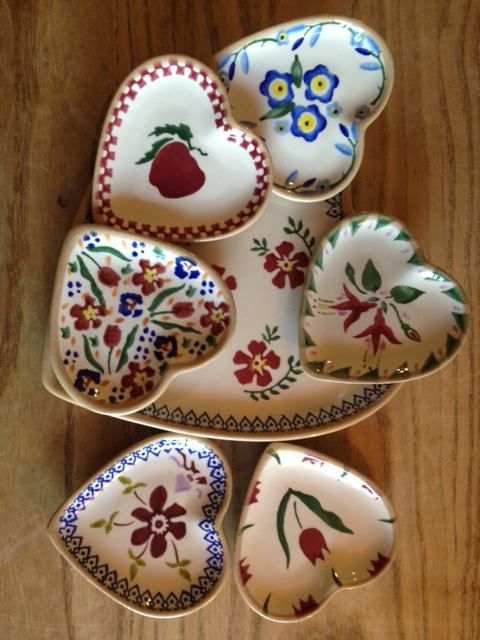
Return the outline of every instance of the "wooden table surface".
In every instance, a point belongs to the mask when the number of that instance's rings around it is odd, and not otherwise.
[[[480,171],[478,35],[480,24],[479,1],[408,0],[383,2],[223,0],[1,0],[0,9],[1,234],[0,377],[0,636],[1,640],[208,639],[422,639],[480,639],[480,442],[478,422],[480,217],[478,175]],[[366,473],[391,497],[398,515],[398,554],[390,570],[376,582],[360,590],[340,592],[317,617],[298,625],[279,625],[261,619],[250,610],[235,589],[231,576],[214,604],[184,619],[157,622],[131,613],[98,592],[60,558],[46,537],[46,525],[51,512],[98,468],[123,449],[155,431],[78,409],[47,394],[40,381],[41,355],[56,262],[61,243],[91,177],[97,139],[105,110],[118,84],[133,67],[155,54],[182,52],[208,62],[213,52],[241,37],[275,23],[321,13],[333,13],[363,20],[387,38],[396,64],[396,83],[387,109],[368,131],[365,159],[352,188],[356,210],[379,210],[404,219],[431,260],[459,279],[472,302],[473,320],[468,342],[456,361],[433,377],[405,385],[389,404],[367,420],[346,430],[303,442]],[[232,540],[248,480],[264,444],[221,443],[232,464],[236,485],[225,527]]]

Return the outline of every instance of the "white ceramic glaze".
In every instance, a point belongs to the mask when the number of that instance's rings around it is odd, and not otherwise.
[[[393,553],[395,534],[395,516],[387,498],[365,477],[335,460],[315,451],[285,444],[274,444],[267,447],[254,472],[247,494],[239,525],[235,553],[235,577],[240,592],[249,605],[260,615],[277,622],[297,622],[313,615],[335,593],[344,588],[359,586],[372,580],[389,565]]]
[[[388,48],[380,36],[364,24],[353,20],[332,16],[315,16],[275,26],[230,45],[215,56],[217,71],[226,85],[235,118],[265,140],[272,158],[275,189],[281,196],[303,200],[320,200],[331,197],[349,184],[360,166],[363,150],[365,129],[381,112],[389,97],[393,81],[393,64]]]
[[[114,98],[107,114],[99,144],[94,178],[93,199],[93,215],[96,222],[162,239],[182,242],[211,239],[233,234],[255,221],[262,211],[271,188],[271,175],[268,156],[262,143],[255,135],[238,126],[231,117],[229,105],[223,87],[211,70],[199,62],[185,56],[171,55],[152,59],[137,67],[123,82]]]
[[[237,311],[237,326],[233,337],[215,360],[207,364],[201,372],[187,372],[173,380],[160,399],[137,413],[128,415],[127,419],[159,428],[168,428],[178,432],[230,439],[272,441],[313,436],[343,428],[365,418],[385,404],[397,390],[399,385],[378,385],[362,382],[356,385],[320,382],[305,374],[299,364],[298,345],[298,324],[303,284],[309,261],[319,240],[343,214],[342,200],[337,197],[323,203],[299,204],[273,196],[264,215],[254,226],[235,237],[195,246],[196,254],[221,271],[226,284],[231,287]],[[67,399],[47,362],[43,375],[44,383],[55,395]],[[257,362],[260,375],[256,375],[250,367],[255,364],[253,352],[260,350],[267,356],[264,364]],[[88,214],[85,209],[78,213],[83,221]],[[283,260],[279,251],[285,252],[292,260]]]
[[[101,413],[123,414],[141,409],[158,397],[174,376],[181,372],[204,365],[219,352],[233,332],[235,323],[235,307],[229,290],[215,270],[192,254],[177,246],[148,239],[97,225],[82,225],[73,229],[66,240],[60,256],[51,311],[52,363],[56,374],[63,387],[76,403]]]
[[[48,531],[51,541],[65,559],[97,588],[120,604],[140,614],[158,618],[176,617],[188,614],[204,606],[216,596],[223,582],[228,561],[228,552],[221,526],[231,495],[231,471],[220,450],[208,442],[170,435],[145,440],[126,451],[96,474],[61,506],[50,520]]]
[[[377,382],[393,382],[417,378],[431,374],[451,360],[463,345],[469,321],[469,312],[461,287],[449,276],[426,261],[413,237],[400,221],[380,214],[366,214],[344,220],[326,236],[317,250],[311,265],[311,273],[306,280],[300,330],[300,353],[303,366],[308,373],[323,380],[337,380],[358,382],[362,378]]]

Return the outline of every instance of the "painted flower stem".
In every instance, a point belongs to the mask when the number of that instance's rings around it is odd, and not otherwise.
[[[133,492],[135,496],[143,505],[147,506],[147,504],[138,494],[136,490],[133,491]]]
[[[374,57],[380,66],[380,69],[382,74],[382,78],[380,86],[378,88],[379,90],[377,95],[371,103],[373,107],[379,100],[383,94],[385,85],[386,79],[385,67],[383,62],[379,53],[370,52],[372,53],[370,55]]]
[[[297,508],[297,503],[298,502],[294,501],[293,505],[295,517],[300,528],[301,529],[303,529],[303,526],[299,518]]]
[[[101,269],[102,268],[100,264],[88,253],[82,250],[81,255],[88,258],[97,266],[97,268]]]
[[[175,556],[175,561],[177,565],[180,563],[180,559],[179,557],[178,550],[173,539],[171,540],[171,544],[172,544]]]
[[[293,383],[298,380],[294,377],[299,375],[304,372],[300,369],[299,370],[300,364],[297,360],[296,364],[294,356],[290,356],[288,360],[288,369],[285,375],[279,380],[268,388],[257,390],[247,389],[243,392],[249,394],[250,398],[257,401],[261,398],[264,399],[269,399],[268,395],[276,396],[280,393],[279,389],[284,389],[287,387],[286,383]]]
[[[108,373],[111,374],[111,360],[113,349],[113,347],[112,346],[109,350],[107,362]]]

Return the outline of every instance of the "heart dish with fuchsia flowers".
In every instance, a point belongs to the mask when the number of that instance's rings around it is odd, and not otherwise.
[[[142,615],[160,618],[186,615],[210,602],[217,594],[223,583],[228,562],[228,551],[221,526],[231,495],[231,471],[220,450],[205,441],[169,435],[140,442],[108,464],[62,505],[49,521],[48,532],[52,543],[68,562],[96,587],[122,605]]]
[[[378,382],[394,382],[418,378],[432,373],[449,362],[463,345],[469,321],[468,309],[462,289],[450,276],[428,264],[410,232],[397,220],[378,214],[365,214],[345,220],[324,238],[313,259],[305,284],[300,324],[300,356],[305,370],[314,377],[326,380],[340,379],[344,382],[366,379]]]
[[[50,330],[52,365],[63,388],[76,403],[97,412],[122,415],[141,409],[156,399],[176,374],[199,367],[212,359],[227,342],[235,323],[235,307],[230,291],[217,272],[195,256],[176,246],[96,225],[73,228],[66,240],[60,257],[52,305]]]

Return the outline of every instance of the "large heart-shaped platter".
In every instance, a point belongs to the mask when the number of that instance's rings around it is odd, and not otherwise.
[[[296,622],[311,616],[335,593],[344,588],[362,585],[376,577],[389,565],[393,552],[395,533],[395,516],[387,498],[366,478],[336,461],[314,451],[285,444],[275,444],[268,447],[261,458],[253,475],[240,520],[235,553],[235,577],[242,596],[257,613],[271,620],[283,622]]]
[[[345,220],[326,236],[316,251],[305,286],[300,329],[300,356],[305,370],[316,378],[358,382],[361,378],[379,382],[392,382],[417,378],[430,374],[446,364],[457,354],[465,339],[469,317],[465,297],[458,283],[439,269],[428,264],[411,234],[400,221],[380,214],[367,214]]]
[[[139,443],[111,462],[64,503],[52,517],[48,529],[51,541],[66,560],[95,586],[120,604],[144,615],[161,618],[185,615],[203,606],[216,596],[223,582],[228,561],[228,551],[221,528],[222,520],[230,499],[231,487],[230,469],[220,450],[205,441],[166,435]]]
[[[387,102],[393,83],[393,64],[387,46],[380,36],[365,25],[354,20],[330,16],[318,16],[275,26],[230,45],[215,56],[218,73],[226,85],[235,118],[265,140],[272,159],[275,189],[281,196],[303,200],[320,200],[331,197],[349,184],[360,166],[363,151],[365,129],[380,113]]]
[[[92,204],[94,220],[102,224],[163,239],[182,242],[206,240],[230,235],[254,222],[263,211],[272,181],[268,155],[262,142],[253,134],[238,126],[230,115],[230,109],[223,87],[213,72],[201,63],[188,57],[175,55],[155,58],[144,63],[132,72],[122,84],[112,102],[106,117],[99,144],[95,172]]]
[[[77,403],[100,413],[123,414],[139,410],[158,398],[175,375],[203,365],[216,355],[233,333],[235,322],[235,307],[229,289],[215,270],[182,248],[96,225],[83,225],[73,229],[66,240],[60,256],[51,313],[52,362],[56,375],[66,391]]]

